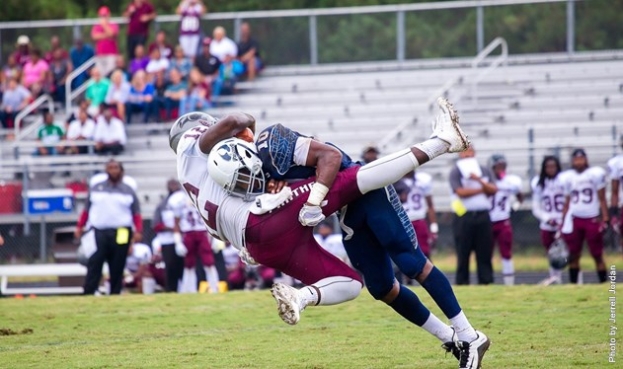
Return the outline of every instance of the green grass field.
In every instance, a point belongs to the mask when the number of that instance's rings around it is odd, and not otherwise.
[[[44,297],[19,299],[7,298],[0,300],[0,367],[5,368],[457,368],[456,360],[442,351],[437,340],[404,320],[382,303],[372,300],[365,290],[356,301],[337,306],[307,308],[298,326],[288,326],[277,317],[275,304],[268,291],[234,292],[217,295],[125,295],[114,297]],[[565,286],[517,286],[457,287],[456,292],[473,325],[489,334],[492,344],[482,368],[596,368],[617,367],[623,360],[622,333],[618,335],[617,364],[609,364],[609,317],[608,286],[604,285]],[[420,287],[417,292],[427,306],[433,306],[430,298]],[[433,311],[441,317],[440,311],[435,307]]]

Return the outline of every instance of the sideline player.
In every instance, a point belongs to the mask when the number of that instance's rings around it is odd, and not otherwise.
[[[547,252],[556,239],[556,235],[562,224],[562,213],[565,201],[564,188],[561,172],[561,164],[557,157],[553,156],[545,156],[542,162],[540,174],[534,177],[531,182],[532,193],[532,213],[540,222],[540,234],[542,244]],[[551,276],[540,284],[547,285],[554,283],[562,283],[562,270],[556,269],[550,266],[549,272]]]
[[[425,256],[430,259],[431,249],[432,243],[437,239],[438,233],[438,225],[432,195],[432,177],[428,174],[420,171],[416,171],[404,177],[401,181],[406,187],[408,191],[403,206],[416,233],[418,244]],[[426,222],[427,217],[429,223]]]
[[[623,218],[623,214],[621,210],[621,201],[623,201],[621,197],[621,183],[623,179],[623,154],[620,154],[610,159],[607,163],[608,169],[608,174],[611,181],[611,195],[609,212],[610,214],[610,219],[612,230],[620,235],[621,229],[621,221]],[[623,134],[620,138],[620,144],[623,149]],[[621,243],[623,243],[623,238],[621,238],[618,247],[621,248]]]
[[[495,177],[495,184],[498,190],[491,198],[492,204],[489,212],[492,224],[492,230],[494,242],[498,244],[502,261],[502,272],[505,285],[514,285],[514,265],[512,259],[513,230],[510,219],[513,196],[519,203],[523,202],[523,195],[521,191],[522,182],[521,178],[515,175],[506,173],[507,162],[505,156],[498,154],[493,154],[490,159],[490,165]]]
[[[603,239],[603,233],[607,227],[609,219],[605,193],[606,182],[604,169],[597,167],[589,167],[586,152],[579,147],[572,152],[572,169],[567,170],[564,174],[565,192],[566,197],[563,212],[563,223],[572,222],[563,226],[563,236],[569,248],[569,270],[571,283],[581,283],[579,258],[580,259],[584,240],[586,240],[591,254],[595,262],[598,278],[601,283],[605,282],[607,273],[603,255],[604,244]],[[571,232],[565,232],[569,226],[573,226]],[[566,217],[569,212],[570,220]]]

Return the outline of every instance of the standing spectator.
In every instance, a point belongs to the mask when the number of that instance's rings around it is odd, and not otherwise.
[[[165,119],[168,120],[174,119],[172,112],[174,108],[179,109],[181,100],[186,97],[187,91],[187,84],[181,80],[181,75],[177,69],[172,69],[169,74],[169,78],[170,82],[165,90],[163,99],[161,105],[165,110]]]
[[[565,189],[565,204],[563,210],[563,223],[562,232],[569,249],[569,266],[570,282],[575,284],[582,283],[580,272],[580,260],[583,244],[586,239],[590,253],[594,260],[598,277],[601,283],[606,282],[607,278],[607,272],[603,255],[604,248],[603,233],[606,229],[609,219],[605,190],[606,186],[606,173],[601,167],[590,167],[585,150],[580,148],[573,151],[572,156],[572,168],[566,171],[563,178]]]
[[[226,32],[224,28],[218,25],[213,31],[213,37],[212,41],[210,45],[210,54],[215,56],[223,63],[229,63],[237,57],[238,53],[238,49],[236,43],[232,40],[226,36]]]
[[[146,73],[143,71],[138,71],[133,77],[129,95],[126,104],[125,111],[126,109],[126,123],[129,124],[131,123],[132,114],[135,112],[143,112],[143,122],[145,123],[149,122],[150,118],[155,114],[156,108],[155,94],[156,94],[155,88],[153,84],[147,82],[146,77]]]
[[[475,158],[475,150],[471,145],[466,151],[459,153],[459,158],[449,176],[450,185],[454,194],[452,206],[455,213],[453,224],[454,237],[457,253],[457,261],[456,284],[460,285],[469,284],[469,263],[471,252],[475,251],[476,256],[478,280],[478,284],[488,284],[493,283],[492,252],[493,247],[492,228],[489,211],[491,205],[489,197],[495,194],[497,190],[496,186],[492,183],[494,176],[489,169],[480,165]]]
[[[49,66],[46,61],[41,58],[40,50],[32,48],[30,60],[23,66],[22,84],[32,92],[33,96],[38,96],[42,92],[46,82],[49,71]]]
[[[263,68],[263,64],[260,55],[258,43],[251,35],[249,23],[245,22],[240,25],[240,40],[237,45],[238,51],[237,57],[244,66],[243,71],[247,75],[247,79],[250,81],[254,80],[257,73]]]
[[[138,199],[134,190],[122,181],[124,173],[122,164],[112,159],[106,164],[107,179],[91,185],[85,208],[78,221],[74,237],[80,239],[83,233],[83,229],[88,221],[94,229],[96,246],[96,251],[88,260],[86,277],[84,287],[84,295],[92,295],[97,291],[100,281],[104,262],[108,263],[110,279],[110,294],[120,294],[123,282],[123,272],[126,263],[130,242],[140,242],[142,238],[142,221]],[[134,224],[134,231],[131,229]]]
[[[127,47],[128,59],[133,59],[135,56],[136,45],[145,45],[149,34],[149,25],[152,20],[156,18],[156,13],[155,9],[149,1],[145,0],[132,0],[123,14],[123,16],[128,18]]]
[[[48,111],[43,112],[44,125],[40,127],[37,134],[38,140],[42,145],[37,150],[37,154],[42,156],[49,155],[55,155],[63,149],[57,146],[62,139],[64,134],[62,129],[54,123],[54,117],[52,113]]]
[[[159,30],[156,34],[155,41],[149,45],[148,52],[151,54],[153,50],[158,49],[162,58],[170,59],[173,55],[173,50],[172,46],[167,43],[166,38],[166,32],[163,30]]]
[[[65,83],[67,78],[73,69],[72,65],[68,58],[63,57],[62,49],[55,49],[52,54],[52,60],[50,66],[51,77],[53,86],[53,96],[55,101],[65,103],[66,93]]]
[[[162,56],[160,49],[154,48],[150,53],[150,58],[145,70],[148,74],[148,81],[154,82],[158,75],[163,75],[168,70],[169,66],[169,59]]]
[[[523,200],[523,195],[521,191],[522,182],[521,178],[515,175],[506,173],[507,162],[503,155],[495,154],[490,159],[490,166],[494,175],[494,183],[498,190],[491,198],[491,207],[489,212],[492,223],[492,227],[494,243],[498,245],[502,259],[502,272],[505,285],[514,285],[514,265],[512,259],[513,230],[510,218],[512,208],[515,199],[520,204]]]
[[[129,70],[131,77],[139,71],[144,71],[150,60],[148,56],[145,55],[145,49],[143,45],[137,45],[135,49],[135,57],[130,61],[130,65]]]
[[[103,104],[101,109],[103,113],[97,119],[93,139],[95,142],[95,152],[99,154],[105,154],[109,153],[113,155],[119,155],[123,150],[127,140],[126,134],[123,122],[114,116],[111,107],[108,105]]]
[[[365,164],[369,163],[378,159],[378,156],[380,152],[378,148],[377,147],[373,145],[368,145],[370,146],[365,147],[362,153],[362,159]]]
[[[194,58],[197,54],[200,40],[201,28],[201,16],[205,14],[206,8],[201,0],[182,0],[176,9],[176,13],[180,15],[180,31],[179,42],[185,56],[189,58]]]
[[[179,283],[181,280],[184,267],[184,258],[178,255],[175,248],[175,239],[173,234],[175,223],[175,218],[173,210],[169,203],[174,194],[181,192],[181,187],[178,181],[174,179],[170,179],[167,184],[168,195],[161,202],[156,209],[152,222],[152,228],[156,233],[156,237],[161,247],[163,260],[165,264],[166,281],[165,288],[167,292],[177,292]]]
[[[90,105],[88,109],[90,114],[93,116],[97,116],[99,113],[100,105],[105,102],[110,82],[107,78],[103,78],[100,70],[96,65],[90,70],[91,78],[88,84],[85,95],[86,99],[88,100]]]
[[[420,171],[416,171],[407,175],[401,180],[406,188],[406,197],[403,206],[415,231],[419,246],[426,257],[430,259],[432,246],[438,235],[438,225],[432,195],[432,177],[428,174]],[[428,224],[426,220],[428,217]]]
[[[190,59],[184,56],[184,52],[181,46],[179,45],[175,47],[174,53],[174,57],[170,60],[169,71],[176,69],[180,74],[183,81],[187,81],[190,71],[192,68],[192,64]]]
[[[209,99],[210,86],[206,84],[204,76],[201,73],[197,68],[193,68],[190,74],[189,91],[187,95],[181,99],[179,115],[181,116],[189,112],[196,110],[202,111],[211,107]]]
[[[24,35],[20,35],[17,40],[17,47],[14,53],[12,54],[16,62],[22,67],[30,60],[31,49],[29,36]]]
[[[12,128],[13,126],[14,120],[18,113],[28,105],[31,100],[31,94],[28,89],[18,83],[17,78],[10,78],[7,86],[2,95],[2,104],[0,107],[0,120],[4,128]]]
[[[68,127],[66,135],[66,139],[69,141],[73,141],[92,140],[93,138],[95,127],[95,122],[88,116],[86,111],[83,110],[78,113],[78,119],[71,122]],[[80,146],[74,145],[65,147],[65,154],[84,154],[88,152],[88,148],[85,146]]]
[[[81,66],[95,55],[93,48],[89,45],[83,43],[82,39],[76,38],[74,41],[74,47],[70,51],[70,57],[72,64],[75,69],[79,68]],[[72,88],[77,88],[88,80],[88,75],[86,71],[75,77],[72,83]]]
[[[124,80],[124,75],[122,70],[116,69],[111,76],[111,80],[105,100],[106,104],[114,106],[118,117],[126,117],[125,105],[128,100],[131,88],[129,82]]]
[[[103,6],[98,9],[99,22],[92,27],[91,36],[95,44],[95,53],[98,58],[98,66],[103,73],[110,73],[115,67],[115,59],[119,51],[117,43],[117,39],[119,32],[119,26],[115,23],[110,22],[110,11],[107,6]]]
[[[5,91],[10,80],[12,78],[16,79],[17,81],[21,81],[21,76],[22,68],[16,61],[15,55],[12,54],[8,56],[7,62],[2,69],[2,74],[0,75],[0,79],[2,83],[0,91]]]
[[[69,59],[69,54],[61,45],[59,37],[57,35],[53,35],[50,40],[50,44],[51,46],[50,50],[45,53],[44,57],[45,61],[49,64],[51,63],[54,57],[54,54],[56,51],[60,51],[62,60],[63,59]]]

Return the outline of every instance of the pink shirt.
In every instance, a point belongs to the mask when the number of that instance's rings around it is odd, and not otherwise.
[[[95,51],[96,55],[114,55],[118,54],[117,37],[119,30],[119,26],[113,23],[109,23],[109,26],[113,32],[113,36],[108,38],[102,39],[95,42]],[[104,28],[101,24],[97,24],[92,27],[91,36],[93,37],[95,33],[100,33],[104,32]]]
[[[49,71],[49,65],[41,58],[35,65],[30,61],[25,64],[23,70],[23,77],[24,83],[23,83],[25,87],[29,87],[33,84],[41,81],[43,73]]]

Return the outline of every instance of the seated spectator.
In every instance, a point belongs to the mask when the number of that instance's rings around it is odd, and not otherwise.
[[[8,58],[6,63],[2,69],[2,74],[0,75],[0,79],[2,83],[1,90],[5,91],[8,84],[11,78],[15,78],[16,80],[21,81],[21,77],[22,67],[18,64],[16,60],[15,55],[11,54]]]
[[[17,40],[17,47],[13,54],[12,54],[15,60],[19,66],[23,68],[23,67],[30,59],[31,50],[30,41],[29,37],[25,35],[20,35]]]
[[[49,71],[49,65],[42,59],[40,50],[32,48],[30,60],[23,66],[22,85],[30,90],[33,96],[39,96],[42,92],[46,82]]]
[[[92,27],[91,36],[95,44],[95,52],[98,58],[98,66],[102,72],[107,73],[111,72],[115,67],[115,58],[119,51],[117,43],[117,39],[119,32],[119,27],[117,24],[110,21],[110,9],[106,6],[101,6],[98,10],[99,22]]]
[[[226,36],[226,32],[224,28],[219,26],[214,29],[213,33],[213,37],[212,41],[210,45],[210,53],[215,56],[223,63],[229,63],[237,57],[238,53],[238,49],[236,43],[232,40]]]
[[[178,108],[179,110],[181,100],[186,97],[187,91],[187,84],[182,80],[180,72],[176,69],[172,69],[169,74],[169,78],[170,82],[165,90],[163,99],[161,101],[161,105],[165,110],[165,120],[169,121],[170,120],[176,118],[171,115],[174,108]]]
[[[62,147],[58,147],[58,143],[62,140],[64,134],[62,128],[54,124],[54,117],[52,113],[48,111],[43,113],[44,125],[40,127],[37,134],[38,140],[43,146],[39,147],[36,154],[43,156],[48,155],[55,155],[62,151]]]
[[[202,111],[210,108],[211,106],[209,99],[210,93],[210,86],[205,82],[205,78],[201,73],[198,68],[193,68],[190,73],[188,94],[181,99],[180,104],[179,115],[181,116],[189,112],[197,110]]]
[[[220,73],[221,63],[219,59],[211,54],[210,51],[211,39],[207,36],[202,42],[202,49],[200,54],[195,59],[195,67],[206,77],[206,81],[212,88],[211,94],[214,98],[220,94],[221,86],[222,82],[220,78]]]
[[[134,52],[135,58],[130,61],[129,71],[132,76],[139,71],[144,71],[146,67],[149,62],[149,58],[145,54],[145,49],[143,45],[137,45]]]
[[[63,57],[63,49],[56,49],[53,53],[50,67],[52,83],[52,89],[54,101],[65,103],[66,96],[65,92],[66,90],[65,86],[66,80],[73,68],[69,59]]]
[[[198,51],[201,34],[201,16],[206,13],[206,8],[201,0],[182,0],[176,9],[176,13],[180,15],[179,43],[185,56],[189,58],[194,58]]]
[[[263,68],[263,64],[260,55],[257,41],[251,36],[249,23],[245,22],[241,24],[240,31],[240,40],[238,43],[238,52],[237,56],[239,61],[244,65],[243,74],[246,74],[248,80],[250,81],[254,80],[257,73]]]
[[[143,288],[143,278],[153,278],[157,286],[164,290],[165,282],[164,262],[161,262],[162,256],[151,249],[148,245],[141,243],[135,243],[130,247],[126,261],[125,267],[129,274],[124,279],[124,287],[129,289],[136,288],[138,293],[147,293]],[[146,289],[150,288],[145,286]]]
[[[78,101],[78,105],[77,107],[65,121],[67,127],[73,121],[78,119],[78,114],[82,111],[86,112],[89,119],[93,119],[94,121],[94,117],[89,114],[88,111],[89,105],[89,101],[84,98],[80,98]]]
[[[118,69],[112,72],[111,79],[111,83],[109,86],[107,94],[105,99],[105,103],[115,107],[116,111],[118,117],[126,117],[125,105],[128,100],[131,88],[129,82],[124,80],[124,74],[122,70]]]
[[[50,44],[51,46],[50,50],[45,53],[44,57],[45,61],[49,64],[51,63],[54,57],[54,52],[58,50],[61,54],[61,58],[64,59],[68,60],[69,58],[69,54],[61,45],[60,39],[57,35],[53,35],[50,40]]]
[[[175,69],[180,73],[182,80],[187,81],[190,71],[192,67],[192,64],[190,59],[184,56],[184,52],[181,46],[175,46],[174,54],[174,58],[170,59],[169,72],[174,69]]]
[[[10,78],[2,96],[2,103],[0,107],[0,120],[4,128],[12,128],[14,120],[17,114],[29,104],[31,100],[31,92],[19,83],[17,78]]]
[[[107,78],[103,78],[101,74],[100,70],[96,65],[90,70],[91,78],[88,83],[88,86],[85,93],[85,98],[89,101],[89,105],[88,112],[93,116],[97,116],[99,112],[100,105],[105,102],[110,82]]]
[[[70,57],[72,64],[75,70],[81,66],[95,55],[93,48],[90,45],[84,44],[82,39],[76,38],[74,41],[74,47],[70,51]],[[80,86],[88,80],[88,73],[85,71],[76,77],[72,82],[72,88],[76,88]]]
[[[116,55],[115,58],[114,69],[106,76],[110,79],[111,79],[112,73],[117,70],[123,71],[122,72],[124,81],[129,82],[131,79],[131,75],[128,70],[126,66],[125,59],[123,55]]]
[[[133,77],[130,91],[128,99],[126,103],[126,120],[127,124],[131,124],[131,117],[134,112],[143,112],[143,122],[147,123],[151,117],[155,114],[156,106],[154,85],[147,82],[145,71],[139,70]]]
[[[166,38],[166,33],[164,30],[160,30],[156,33],[155,40],[153,43],[149,45],[148,51],[150,55],[155,49],[159,50],[162,58],[168,59],[173,57],[173,48],[167,43]]]
[[[101,108],[102,114],[98,117],[94,133],[93,139],[95,142],[95,152],[99,154],[105,154],[109,153],[113,155],[118,155],[123,151],[127,138],[123,122],[114,116],[111,106],[103,104]]]
[[[158,74],[164,75],[164,73],[169,67],[169,59],[161,56],[160,50],[158,48],[154,48],[150,53],[150,57],[149,62],[145,69],[148,75],[148,81],[155,82],[156,78]]]
[[[78,113],[78,118],[69,124],[66,135],[66,140],[73,141],[92,140],[93,138],[95,127],[95,122],[88,116],[87,112],[83,110]],[[65,154],[84,154],[88,152],[88,146],[68,146],[64,150]]]

